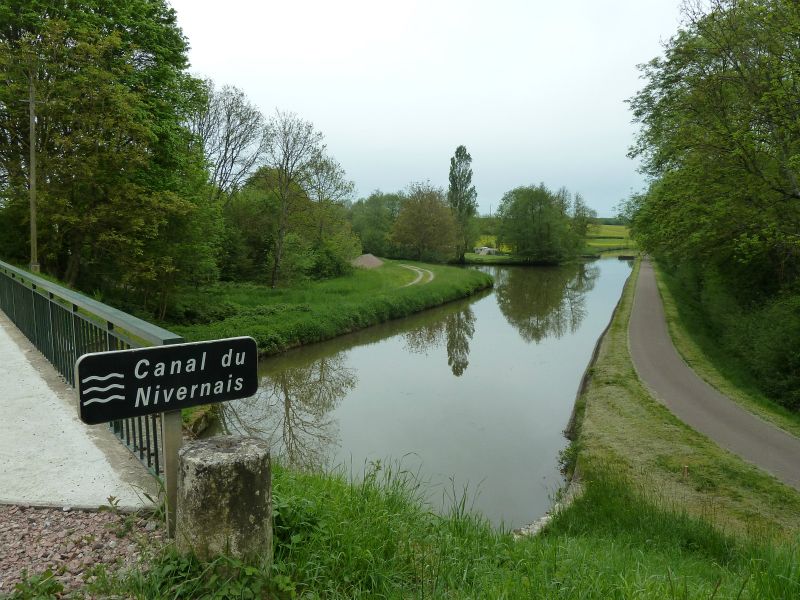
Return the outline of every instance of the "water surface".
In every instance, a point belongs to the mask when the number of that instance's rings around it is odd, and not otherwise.
[[[299,466],[328,468],[339,465],[357,474],[374,461],[398,463],[419,474],[432,507],[439,511],[467,490],[470,505],[496,523],[517,528],[545,514],[562,482],[557,455],[568,443],[562,434],[571,414],[577,389],[598,337],[607,325],[631,267],[627,262],[610,259],[590,263],[552,267],[480,267],[495,277],[495,290],[439,308],[266,359],[260,365],[261,388],[254,398],[224,404],[224,418],[227,429],[269,438],[276,454]]]

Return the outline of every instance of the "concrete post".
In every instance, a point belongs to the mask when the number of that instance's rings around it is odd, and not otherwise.
[[[270,458],[268,442],[254,438],[225,436],[189,442],[180,450],[177,498],[176,543],[181,552],[194,551],[199,558],[207,560],[223,553],[238,558],[257,556],[272,562],[271,485]]]

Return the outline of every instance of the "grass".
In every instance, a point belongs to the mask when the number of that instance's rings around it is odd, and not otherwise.
[[[673,277],[656,267],[658,287],[663,301],[670,334],[676,348],[686,363],[692,367],[698,375],[713,387],[759,417],[796,436],[800,436],[800,415],[772,401],[763,394],[752,377],[736,358],[723,351],[714,334],[710,331],[697,303],[684,293]]]
[[[682,598],[794,598],[800,591],[800,566],[797,545],[738,539],[638,488],[609,464],[587,483],[585,493],[568,509],[558,514],[541,536],[516,540],[511,533],[494,529],[483,519],[464,510],[469,500],[456,496],[448,514],[439,517],[421,503],[418,480],[398,466],[370,465],[359,482],[340,473],[314,474],[274,468],[275,563],[268,567],[256,557],[245,562],[225,556],[206,564],[167,549],[153,559],[147,569],[118,574],[97,571],[87,591],[101,597],[113,595],[129,598],[462,598]]]
[[[409,315],[424,309],[467,296],[492,285],[492,277],[476,271],[444,266],[409,262],[386,261],[382,267],[370,270],[357,269],[352,275],[318,282],[305,282],[290,287],[273,289],[267,286],[250,283],[222,283],[196,291],[186,301],[172,321],[165,323],[166,327],[190,340],[201,340],[246,335],[254,337],[262,354],[274,354],[298,345],[320,341],[388,320]],[[418,265],[433,272],[435,276],[432,282],[408,286],[417,276],[413,271],[403,268],[401,264]]]
[[[607,255],[631,253],[635,253],[636,249],[636,245],[631,238],[628,227],[623,225],[599,225],[593,224],[589,226],[586,238],[584,252],[586,254],[602,254]]]
[[[465,261],[469,264],[476,264],[480,265],[484,264],[501,265],[523,265],[530,264],[525,258],[513,255],[481,255],[473,253],[465,253]]]

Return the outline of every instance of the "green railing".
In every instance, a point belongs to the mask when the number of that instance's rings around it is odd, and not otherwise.
[[[81,355],[92,352],[129,349],[135,347],[181,343],[183,338],[169,331],[0,261],[0,308],[18,328],[67,380],[74,388],[75,384],[74,364]],[[111,429],[133,454],[157,476],[163,471],[163,454],[160,449],[161,429],[160,414],[110,422]]]

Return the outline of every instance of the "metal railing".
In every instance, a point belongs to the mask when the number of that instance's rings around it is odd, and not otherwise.
[[[75,361],[86,353],[146,346],[172,344],[184,341],[182,337],[121,311],[0,261],[0,308],[18,328],[65,378],[74,388],[75,384]],[[152,473],[159,476],[163,470],[163,453],[161,449],[161,419],[159,414],[131,418],[110,422],[111,429],[123,443]]]

